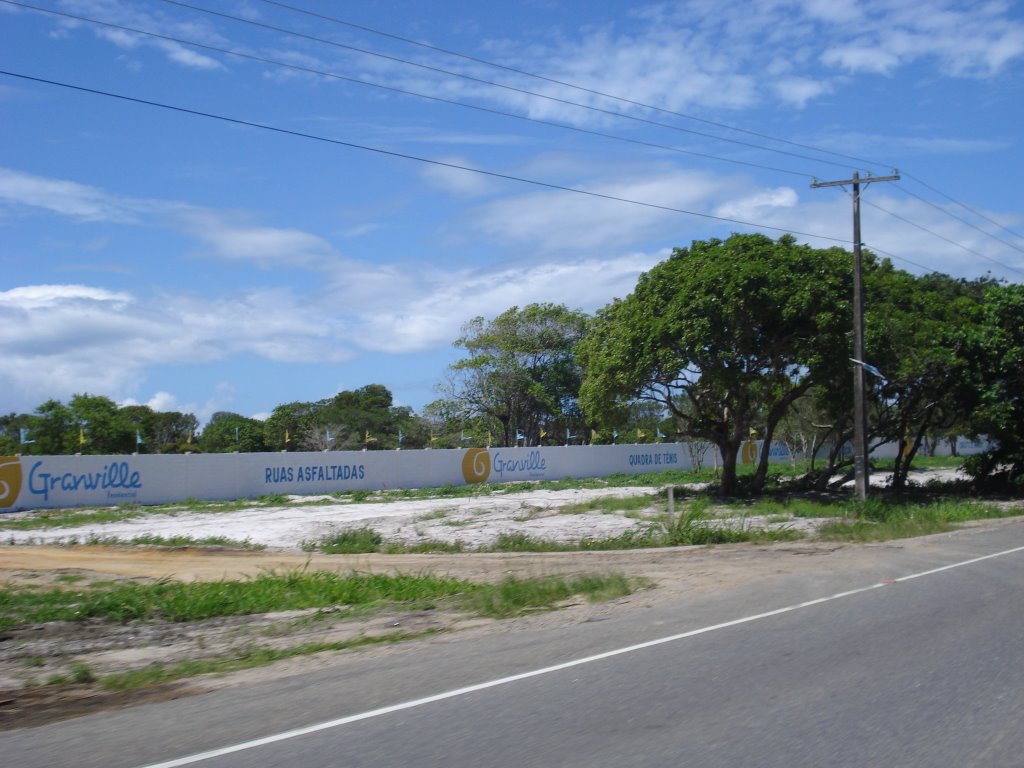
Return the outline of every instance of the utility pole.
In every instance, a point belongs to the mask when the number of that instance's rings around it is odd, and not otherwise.
[[[855,489],[858,500],[863,501],[867,498],[869,484],[868,433],[864,370],[864,298],[863,287],[860,212],[860,185],[884,181],[898,181],[901,177],[896,174],[884,177],[867,177],[861,179],[858,172],[854,172],[852,179],[847,180],[811,183],[811,188],[852,185],[853,215],[853,347],[854,371],[854,455]]]

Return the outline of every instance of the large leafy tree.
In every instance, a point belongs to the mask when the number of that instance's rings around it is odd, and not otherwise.
[[[392,392],[382,384],[370,384],[354,390],[345,390],[328,399],[318,402],[313,416],[304,433],[304,448],[318,450],[330,448],[335,450],[408,448],[423,447],[428,440],[429,429],[408,407],[394,405]]]
[[[11,412],[6,415],[0,416],[0,455],[12,455],[18,453],[31,453],[33,443],[24,443],[21,439],[32,440],[29,430],[34,418],[27,414],[19,414]],[[24,434],[21,430],[27,430]]]
[[[897,441],[902,447],[895,463],[893,486],[898,489],[904,487],[911,463],[929,433],[941,433],[962,425],[977,400],[977,390],[967,374],[973,339],[977,337],[983,299],[992,282],[989,278],[967,281],[936,273],[916,278],[884,261],[868,272],[866,280],[868,315],[866,322],[866,353],[872,364],[883,372],[885,381],[873,377],[869,383],[874,403],[870,428],[874,443]]]
[[[170,453],[193,451],[193,442],[199,430],[199,423],[197,418],[192,414],[174,411],[167,412],[154,412],[149,428],[151,431],[145,434],[146,445],[151,446],[145,451],[150,452]]]
[[[968,469],[980,482],[1000,478],[1018,489],[1024,486],[1024,284],[993,286],[985,296],[982,323],[974,340],[974,355],[970,369],[979,395],[977,406],[969,416],[970,433],[989,439],[991,448],[968,462]]]
[[[256,452],[265,450],[263,422],[231,412],[221,411],[213,414],[210,420],[204,428],[198,442],[201,450],[205,452]]]
[[[69,401],[69,409],[72,420],[72,441],[77,452],[92,454],[107,454],[130,453],[135,450],[136,434],[134,426],[130,419],[130,414],[119,408],[115,402],[107,397],[88,394],[75,394]]]
[[[302,450],[301,441],[301,436],[313,427],[316,421],[317,408],[313,403],[299,402],[293,402],[276,406],[272,413],[263,424],[264,436],[264,444],[271,450]]]
[[[587,416],[599,420],[616,415],[624,402],[640,399],[659,403],[677,419],[680,434],[715,444],[723,456],[722,492],[736,491],[736,461],[741,445],[754,431],[766,441],[754,480],[755,489],[763,485],[773,432],[790,405],[819,381],[831,378],[837,365],[846,365],[850,311],[852,269],[849,255],[840,249],[814,249],[787,235],[776,241],[762,235],[736,235],[724,240],[695,241],[689,248],[676,248],[669,259],[642,275],[633,293],[601,310],[578,350],[585,373],[580,399]]]
[[[514,445],[521,434],[524,444],[537,445],[545,437],[583,432],[583,421],[577,402],[582,373],[575,357],[575,345],[583,338],[589,318],[585,313],[559,305],[543,303],[510,308],[490,321],[478,316],[467,323],[454,345],[466,352],[466,357],[450,366],[448,383],[441,387],[454,412],[464,419],[477,422],[477,428],[495,432],[501,445]]]
[[[30,447],[31,453],[43,455],[56,455],[74,453],[78,442],[78,426],[69,407],[58,400],[52,398],[42,403],[33,413],[28,427],[31,438],[34,442]]]

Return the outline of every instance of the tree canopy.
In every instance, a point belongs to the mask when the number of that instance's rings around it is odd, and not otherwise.
[[[588,316],[580,310],[570,310],[566,306],[544,303],[510,308],[488,322],[484,317],[473,318],[463,328],[463,334],[454,344],[468,354],[449,368],[450,377],[444,389],[446,405],[436,404],[434,410],[452,420],[476,420],[476,427],[493,433],[496,443],[503,445],[538,445],[548,438],[553,442],[584,429],[577,402],[582,375],[573,351],[586,332]]]
[[[736,486],[736,457],[741,444],[755,431],[769,446],[775,427],[791,403],[840,365],[834,352],[845,348],[850,321],[851,269],[848,255],[840,249],[814,249],[785,236],[776,241],[762,235],[734,235],[726,240],[695,241],[689,248],[675,248],[669,259],[642,275],[633,293],[600,311],[578,350],[585,374],[580,398],[587,416],[596,420],[612,418],[623,404],[636,399],[658,402],[678,420],[680,434],[714,443],[723,455],[722,491],[732,493]],[[756,484],[763,482],[767,461],[767,449],[760,458]]]

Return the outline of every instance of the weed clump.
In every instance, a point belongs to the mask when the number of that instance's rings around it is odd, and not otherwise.
[[[381,534],[368,527],[345,530],[326,537],[317,542],[304,542],[302,548],[306,551],[320,551],[326,554],[355,554],[374,553],[380,551],[383,541]]]

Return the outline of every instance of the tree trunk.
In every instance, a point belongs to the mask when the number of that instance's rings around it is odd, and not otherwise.
[[[720,484],[720,494],[724,496],[732,496],[736,495],[737,489],[737,457],[739,450],[739,445],[728,441],[723,441],[717,444],[723,458],[722,471],[722,476]]]
[[[753,480],[751,489],[754,493],[758,493],[762,490],[766,480],[771,445],[776,427],[789,408],[797,399],[808,391],[813,383],[809,378],[785,394],[770,410],[766,418],[766,430],[757,468]]]

